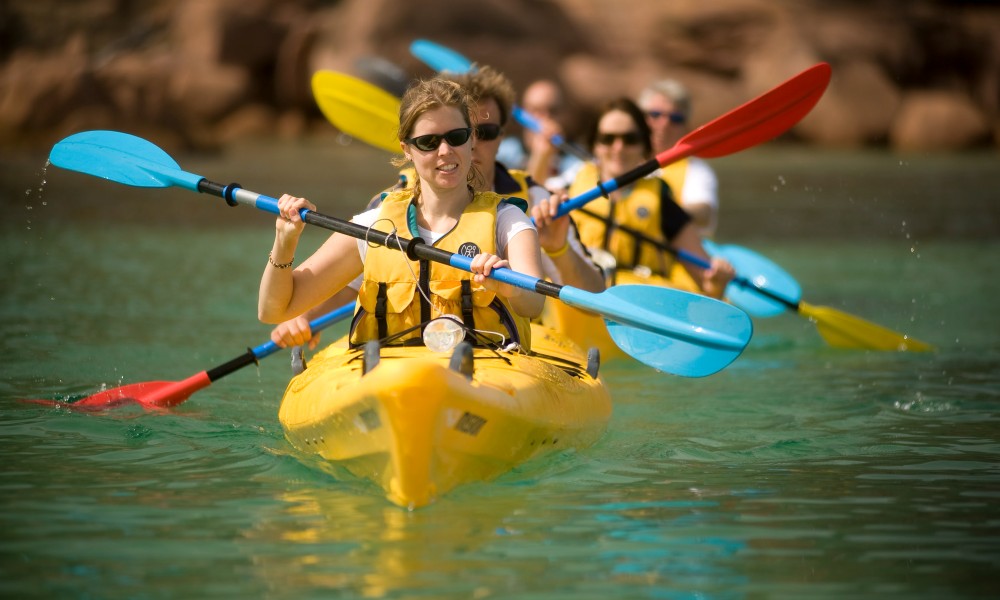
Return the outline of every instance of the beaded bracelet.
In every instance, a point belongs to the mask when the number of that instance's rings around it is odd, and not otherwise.
[[[543,249],[547,256],[551,258],[557,258],[562,255],[566,253],[569,249],[570,245],[568,239],[562,247],[555,251],[551,252]]]
[[[288,268],[292,266],[294,262],[294,255],[289,262],[280,264],[273,261],[270,251],[268,255],[268,260],[269,264],[278,269],[284,269]]]

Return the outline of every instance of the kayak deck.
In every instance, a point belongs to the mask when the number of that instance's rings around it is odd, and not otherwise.
[[[450,366],[451,354],[437,354],[423,347],[382,347],[377,365],[363,375],[363,351],[349,349],[343,338],[315,356],[306,370],[291,380],[279,409],[279,419],[291,444],[302,452],[318,456],[382,487],[391,501],[408,509],[423,506],[463,483],[489,480],[531,459],[556,451],[588,447],[601,436],[611,415],[610,397],[602,381],[587,374],[587,357],[574,344],[550,330],[537,325],[533,326],[534,354],[474,349],[472,378]]]

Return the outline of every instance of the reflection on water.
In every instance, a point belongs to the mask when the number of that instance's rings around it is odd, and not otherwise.
[[[781,265],[801,283],[804,301],[845,311],[936,344],[934,354],[853,353],[827,348],[809,321],[794,313],[755,322],[755,337],[742,357],[717,376],[691,380],[657,373],[627,361],[602,366],[616,403],[608,433],[592,448],[526,466],[493,482],[461,488],[427,509],[409,513],[388,503],[374,487],[303,463],[284,440],[275,413],[291,371],[284,352],[215,382],[169,413],[150,414],[133,407],[94,415],[18,402],[21,397],[74,398],[128,382],[180,379],[224,362],[267,339],[268,329],[255,321],[256,288],[272,238],[271,217],[188,192],[123,188],[50,169],[40,192],[41,163],[3,163],[4,293],[0,306],[3,376],[0,380],[0,452],[4,457],[0,582],[10,597],[514,597],[968,597],[988,595],[1000,560],[1000,532],[995,507],[1000,495],[1000,370],[997,344],[995,211],[983,209],[997,183],[975,169],[982,157],[913,160],[772,152],[719,161],[726,195],[720,241],[748,245]],[[392,174],[384,153],[317,144],[241,151],[222,157],[182,157],[184,168],[266,193],[297,189],[324,201],[322,211],[346,217]],[[304,243],[318,246],[325,235],[315,231]]]

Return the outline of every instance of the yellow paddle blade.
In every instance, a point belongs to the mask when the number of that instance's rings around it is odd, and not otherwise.
[[[839,348],[879,350],[884,351],[909,351],[920,352],[933,350],[933,346],[857,317],[829,307],[810,305],[804,302],[799,302],[798,312],[815,323],[820,334],[830,346]]]
[[[322,70],[315,73],[312,79],[312,88],[315,100],[325,117],[342,132],[376,147],[395,153],[402,153],[397,136],[400,100],[391,94],[367,82],[351,76],[333,71]]]

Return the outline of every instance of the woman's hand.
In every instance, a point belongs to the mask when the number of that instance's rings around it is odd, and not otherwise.
[[[472,259],[471,270],[473,274],[473,282],[482,285],[487,289],[506,297],[517,295],[519,292],[518,288],[498,281],[488,277],[493,269],[505,267],[509,268],[509,262],[493,254],[483,253],[477,255]]]
[[[313,351],[320,341],[320,332],[313,336],[308,319],[304,316],[300,316],[281,323],[272,330],[270,337],[273,342],[281,348],[304,345],[308,342],[308,348]]]
[[[304,208],[312,211],[316,210],[315,205],[303,198],[294,197],[288,194],[284,194],[279,198],[278,203],[279,215],[276,220],[276,232],[279,237],[284,239],[290,237],[297,239],[304,228],[305,224],[301,218],[300,211]]]
[[[735,276],[735,269],[729,262],[722,258],[714,257],[711,261],[711,266],[703,274],[702,288],[706,295],[715,298],[723,298],[726,286]]]
[[[568,215],[556,218],[560,204],[568,200],[568,194],[561,192],[551,194],[550,198],[541,200],[532,207],[531,214],[536,226],[539,244],[542,250],[549,254],[557,253],[565,248],[570,222]]]

